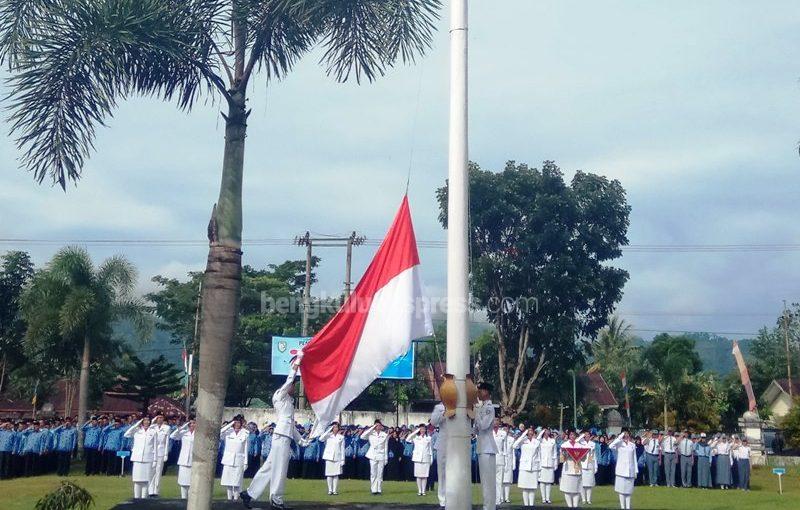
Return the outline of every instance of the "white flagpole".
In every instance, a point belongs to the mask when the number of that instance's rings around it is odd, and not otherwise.
[[[468,287],[468,198],[469,182],[468,177],[467,80],[467,0],[452,0],[450,26],[450,107],[449,130],[448,212],[447,341],[447,372],[454,375],[458,395],[457,414],[448,425],[446,473],[446,510],[470,510],[472,505],[470,443],[470,426],[466,411],[466,376],[469,372]]]

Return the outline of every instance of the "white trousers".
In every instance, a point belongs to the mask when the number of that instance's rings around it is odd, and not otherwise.
[[[187,486],[180,485],[181,499],[185,499],[184,500],[188,498],[189,488],[191,487]]]
[[[629,495],[619,494],[620,509],[625,510],[630,510],[631,508],[631,495]]]
[[[478,459],[481,482],[483,497],[483,510],[495,510],[496,506],[496,476],[497,468],[495,454],[479,454]]]
[[[370,459],[370,487],[373,494],[382,492],[382,485],[384,472],[385,462],[384,460],[374,460]]]
[[[437,463],[438,485],[438,489],[437,493],[439,504],[443,508],[446,503],[446,480],[445,476],[446,470],[446,455],[440,451],[436,453],[438,454]]]
[[[160,483],[162,476],[164,464],[164,459],[162,458],[157,460],[153,464],[153,470],[151,479],[149,484],[148,491],[149,495],[159,495],[160,491]]]
[[[583,503],[587,503],[591,504],[592,494],[592,487],[582,487],[581,490],[581,500]]]
[[[552,484],[548,483],[539,482],[539,488],[541,492],[542,496],[542,501],[548,503],[550,502]]]
[[[278,505],[283,505],[283,498],[285,491],[285,485],[291,452],[291,439],[283,435],[273,434],[271,449],[267,458],[253,478],[247,490],[248,494],[254,499],[258,499],[263,493],[268,486],[270,490],[270,500]]]
[[[496,455],[495,458],[496,462],[495,469],[495,484],[496,504],[500,504],[503,503],[504,499],[503,481],[505,466],[505,457],[500,455]]]
[[[148,489],[148,482],[134,482],[134,499],[140,499],[147,498],[148,494],[147,495]]]

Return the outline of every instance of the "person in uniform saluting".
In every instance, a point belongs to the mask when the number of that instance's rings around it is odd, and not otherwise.
[[[177,461],[178,469],[178,473],[177,482],[179,486],[181,494],[181,499],[187,499],[190,486],[191,478],[192,455],[195,426],[195,420],[191,418],[188,422],[171,433],[169,437],[174,441],[180,441],[181,445]]]
[[[520,450],[519,468],[518,477],[518,486],[522,492],[524,506],[530,507],[534,506],[536,490],[538,487],[538,481],[540,469],[540,459],[539,455],[540,441],[543,433],[542,429],[537,435],[533,427],[529,427],[513,444],[513,448]]]
[[[370,487],[372,495],[378,495],[382,494],[382,487],[384,470],[388,457],[388,450],[387,445],[389,436],[383,429],[381,421],[376,419],[373,426],[363,432],[360,437],[369,442],[369,449],[366,454],[366,458],[369,459],[370,469]]]
[[[328,495],[338,495],[338,485],[340,476],[342,475],[345,462],[345,439],[344,430],[340,428],[339,422],[334,422],[318,439],[325,444],[322,457],[325,462],[325,474],[327,481]]]
[[[431,466],[433,455],[431,443],[431,438],[427,433],[427,426],[421,423],[417,429],[408,434],[405,441],[413,444],[412,461],[414,464],[414,475],[416,479],[418,491],[418,496],[422,496],[426,495],[426,488]]]
[[[243,483],[244,474],[248,461],[248,443],[249,431],[243,427],[243,420],[242,416],[236,416],[220,430],[220,438],[224,440],[224,447],[222,461],[223,468],[221,479],[221,485],[226,488],[228,500],[237,500]]]
[[[133,443],[131,451],[132,475],[132,480],[134,487],[134,499],[140,499],[148,497],[148,487],[151,481],[156,449],[156,431],[151,425],[150,417],[145,416],[134,424],[125,432],[124,437],[133,439]]]
[[[631,500],[634,487],[634,481],[638,473],[638,465],[636,455],[636,444],[631,440],[629,430],[623,429],[622,433],[615,438],[609,445],[609,449],[616,451],[617,455],[617,460],[615,470],[615,483],[614,490],[618,493],[621,510],[631,510]]]

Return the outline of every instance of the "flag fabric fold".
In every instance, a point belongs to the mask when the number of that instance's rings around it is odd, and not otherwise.
[[[413,340],[432,335],[433,331],[428,304],[422,297],[422,285],[419,269],[420,264],[407,195],[403,201],[385,238],[352,294],[334,316],[309,342],[302,350],[301,363],[301,374],[306,396],[317,417],[312,437],[320,435],[346,406],[362,392],[393,360],[407,352]]]
[[[748,399],[748,408],[751,412],[756,410],[757,404],[747,368],[737,341],[734,339],[732,353],[735,359],[739,371],[742,384],[744,386]]]

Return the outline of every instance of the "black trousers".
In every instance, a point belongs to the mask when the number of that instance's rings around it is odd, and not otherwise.
[[[24,476],[34,476],[40,474],[41,470],[41,458],[39,454],[35,453],[26,453],[24,459],[25,457],[24,466]]]
[[[98,473],[99,461],[99,457],[100,453],[98,450],[90,448],[84,448],[85,470],[85,475],[93,475]]]
[[[109,476],[116,476],[120,475],[121,467],[121,458],[116,455],[116,451],[112,451],[108,450],[103,452],[105,459],[105,474]]]
[[[12,468],[12,456],[11,452],[0,452],[0,479],[9,479],[13,477]]]
[[[60,476],[68,476],[70,471],[71,460],[72,452],[57,452],[57,474]]]

